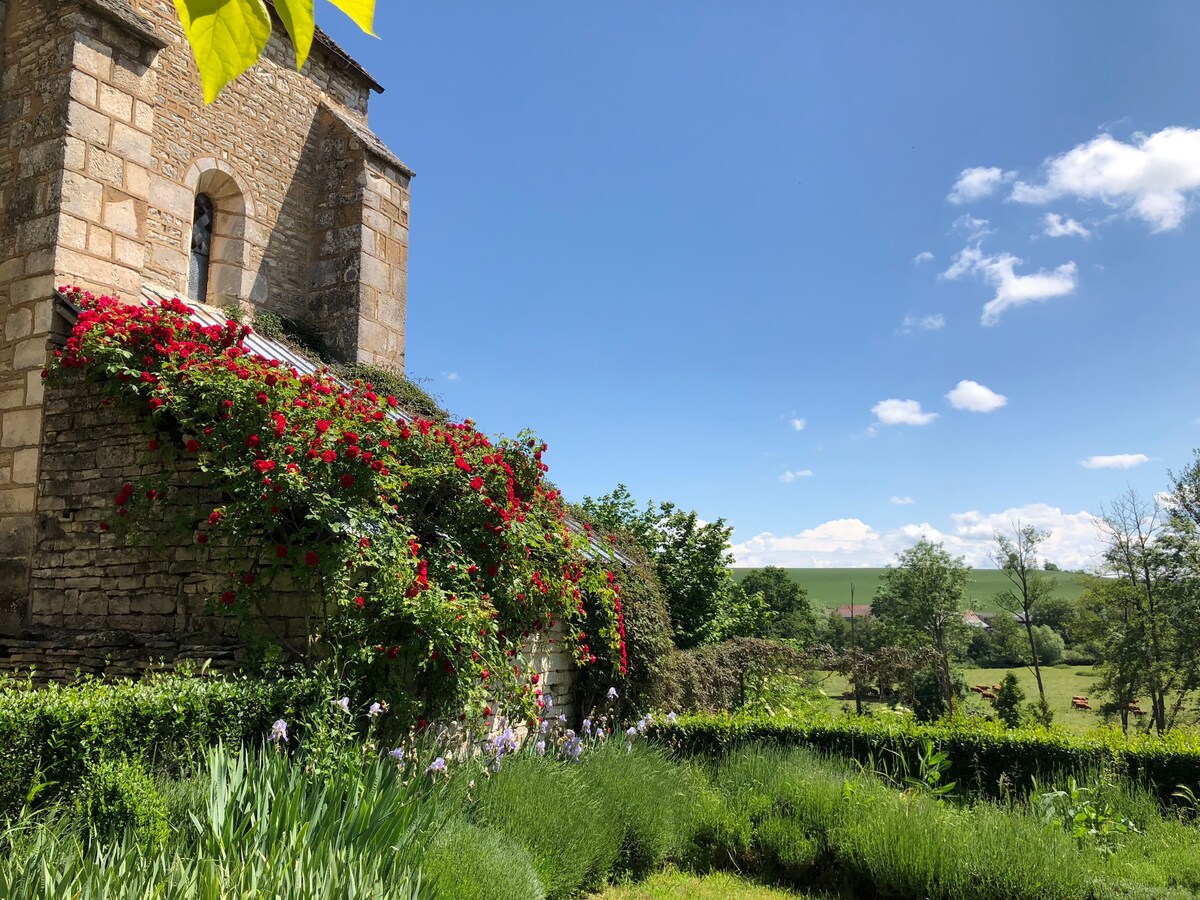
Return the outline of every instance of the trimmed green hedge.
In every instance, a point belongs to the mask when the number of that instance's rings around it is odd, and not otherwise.
[[[651,737],[667,748],[687,754],[720,757],[736,748],[749,745],[809,747],[834,756],[887,765],[902,758],[915,773],[926,741],[949,754],[951,765],[949,777],[963,787],[996,796],[1008,788],[1027,790],[1035,779],[1042,780],[1062,773],[1103,770],[1145,784],[1165,799],[1181,784],[1196,789],[1200,784],[1200,735],[1174,732],[1163,737],[1141,734],[1124,734],[1112,728],[1081,736],[1035,726],[1007,729],[999,722],[975,721],[923,724],[910,721],[847,717],[830,720],[811,721],[724,714],[680,715],[675,723],[652,726]]]
[[[324,697],[315,678],[260,680],[237,677],[224,678],[159,675],[142,681],[86,679],[71,685],[34,686],[27,682],[0,676],[0,819],[19,811],[34,785],[45,784],[41,800],[75,789],[91,767],[107,759],[130,758],[159,769],[173,770],[197,760],[204,749],[220,741],[232,746],[261,742],[278,717],[292,721],[300,711],[313,708]]]

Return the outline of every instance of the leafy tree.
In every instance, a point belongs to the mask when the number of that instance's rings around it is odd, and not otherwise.
[[[579,507],[585,519],[604,531],[628,533],[650,554],[657,575],[666,594],[677,645],[684,649],[718,641],[725,637],[765,634],[768,609],[763,601],[744,596],[729,570],[733,560],[730,545],[732,530],[722,519],[703,523],[695,511],[685,511],[668,502],[649,503],[641,511],[625,486],[619,485],[611,493],[597,498],[585,497]]]
[[[1046,625],[1033,626],[1032,633],[1037,656],[1041,663],[1048,666],[1056,665],[1061,662],[1065,651],[1065,643],[1062,636]]]
[[[806,644],[815,643],[817,626],[815,614],[808,599],[807,591],[790,578],[786,570],[776,566],[768,566],[761,569],[753,570],[742,579],[740,586],[746,594],[761,593],[772,616],[769,625],[770,636],[796,640]]]
[[[256,63],[264,52],[272,31],[270,13],[266,0],[175,0],[176,9],[199,69],[206,103],[211,103],[225,86]],[[298,70],[305,64],[315,33],[314,0],[273,0],[273,6],[293,42]],[[373,35],[375,0],[328,0],[341,10],[365,32]]]
[[[971,644],[971,656],[980,666],[1002,668],[1024,665],[1027,652],[1026,639],[1022,628],[1014,616],[1006,612],[1002,612],[991,618],[990,627],[986,632],[976,635]]]
[[[1040,531],[1031,525],[1022,526],[1019,521],[1014,524],[1015,538],[996,531],[994,537],[998,547],[991,557],[1013,586],[997,594],[996,601],[1001,608],[1013,613],[1020,613],[1027,634],[1031,660],[1040,699],[1045,704],[1045,694],[1037,645],[1033,628],[1034,611],[1054,590],[1055,582],[1038,569],[1037,550],[1049,536],[1049,531]]]
[[[967,634],[962,617],[962,606],[970,571],[962,557],[952,557],[941,544],[923,539],[911,548],[898,554],[896,564],[885,572],[874,597],[873,612],[884,622],[896,627],[900,635],[915,644],[931,646],[936,654],[936,680],[947,710],[953,712],[955,691],[950,662],[950,656],[965,646]]]
[[[722,625],[728,618],[739,592],[729,569],[733,561],[729,540],[733,530],[721,519],[708,523],[701,523],[696,512],[679,510],[672,503],[661,503],[662,517],[658,524],[660,544],[655,559],[656,571],[666,591],[677,645],[682,649],[721,640]]]
[[[1200,485],[1200,466],[1195,464],[1179,476],[1172,474],[1173,488],[1164,505],[1157,500],[1146,500],[1130,490],[1103,511],[1102,530],[1107,540],[1102,573],[1109,577],[1091,579],[1081,600],[1080,631],[1104,649],[1101,688],[1113,698],[1124,727],[1128,727],[1128,706],[1140,695],[1149,695],[1150,726],[1161,734],[1175,725],[1179,715],[1200,688],[1200,523],[1195,516]]]
[[[1010,728],[1017,728],[1021,722],[1021,705],[1025,699],[1025,695],[1019,684],[1015,675],[1010,672],[1002,680],[1000,689],[997,693],[994,703],[998,717]]]

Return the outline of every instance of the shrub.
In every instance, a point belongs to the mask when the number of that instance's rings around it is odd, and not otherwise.
[[[997,693],[994,705],[999,719],[1012,729],[1021,724],[1021,705],[1024,701],[1025,695],[1019,684],[1015,675],[1010,672],[1002,680],[1000,689]]]
[[[601,799],[588,791],[580,766],[527,756],[517,756],[506,762],[501,770],[478,785],[478,797],[469,815],[482,828],[493,829],[527,850],[548,898],[566,897],[602,885],[620,857],[623,835],[623,826],[610,815]]]
[[[457,816],[442,828],[422,863],[422,873],[435,897],[451,900],[545,900],[546,893],[535,870],[532,857],[524,847],[500,834],[478,827]]]
[[[261,742],[277,718],[297,719],[299,711],[325,701],[316,678],[253,679],[238,677],[195,677],[159,675],[141,681],[121,680],[108,682],[90,678],[68,686],[52,684],[39,688],[26,681],[0,677],[0,819],[17,812],[38,783],[48,785],[38,798],[42,803],[74,789],[89,768],[107,760],[125,758],[169,771],[188,768],[200,758],[207,747],[219,742],[234,745]]]
[[[927,723],[848,717],[818,720],[766,716],[697,714],[680,716],[674,724],[658,723],[650,727],[650,737],[672,750],[718,758],[739,747],[751,745],[812,748],[834,756],[866,762],[888,756],[903,758],[910,771],[916,771],[927,741],[950,757],[945,780],[957,782],[960,791],[973,789],[996,795],[1007,789],[1027,790],[1037,778],[1043,781],[1067,774],[1102,770],[1146,786],[1165,802],[1180,784],[1194,784],[1200,763],[1200,736],[1176,732],[1158,736],[1107,730],[1081,736],[1031,725],[1009,730],[1003,723],[980,721]]]
[[[1048,625],[1034,625],[1032,631],[1040,665],[1053,666],[1062,661],[1065,653],[1065,640]]]
[[[103,760],[90,766],[75,797],[74,808],[76,816],[87,830],[102,840],[112,840],[131,828],[140,844],[155,845],[164,842],[168,836],[168,804],[156,788],[155,783],[140,762],[126,759]]]
[[[784,674],[803,674],[811,670],[812,664],[808,656],[785,643],[755,638],[736,638],[727,641],[670,654],[663,680],[662,697],[664,707],[679,710],[736,710],[751,705],[758,705],[775,677]]]
[[[615,534],[617,549],[632,562],[620,571],[621,599],[623,606],[627,667],[626,685],[621,698],[621,709],[630,714],[647,709],[669,706],[671,699],[665,687],[664,677],[670,656],[674,652],[673,633],[665,594],[645,550],[625,532]],[[612,681],[601,668],[588,667],[578,672],[577,689],[581,707],[586,710],[599,706]]]
[[[668,760],[657,750],[640,746],[628,752],[620,743],[610,743],[590,753],[579,771],[588,793],[599,801],[602,816],[615,822],[620,830],[620,851],[612,870],[618,876],[629,875],[636,879],[644,878],[670,858],[679,856],[690,829],[692,798],[699,785],[696,777],[687,768]]]

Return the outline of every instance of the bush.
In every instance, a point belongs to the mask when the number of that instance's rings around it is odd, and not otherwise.
[[[782,642],[753,638],[737,638],[685,651],[676,651],[668,657],[662,688],[663,707],[677,710],[735,710],[758,703],[772,680],[780,674],[803,674],[811,670],[812,663],[805,654]]]
[[[1194,784],[1200,765],[1200,735],[1172,732],[1162,736],[1108,730],[1080,736],[1029,724],[1010,730],[1001,722],[977,721],[928,723],[848,717],[818,720],[746,715],[681,715],[675,724],[659,723],[651,726],[649,736],[672,751],[718,758],[744,746],[809,747],[834,756],[866,763],[886,757],[903,759],[909,771],[918,771],[926,742],[949,754],[950,764],[945,780],[957,782],[960,791],[971,789],[998,796],[1008,789],[1026,790],[1037,780],[1053,779],[1068,773],[1104,771],[1146,786],[1165,802],[1180,784]]]
[[[482,782],[471,817],[483,828],[493,830],[528,850],[540,882],[550,898],[567,897],[602,885],[620,857],[623,834],[622,824],[614,819],[599,798],[587,790],[580,766],[518,755],[505,763],[502,770]]]
[[[277,718],[295,719],[300,711],[325,701],[318,682],[312,678],[260,680],[237,677],[190,677],[162,674],[142,681],[85,679],[70,686],[51,684],[37,689],[30,682],[0,677],[0,820],[17,812],[38,783],[48,785],[38,798],[41,803],[73,790],[90,768],[108,760],[124,759],[170,771],[192,766],[209,746],[221,742],[231,745],[261,742]]]
[[[644,549],[625,532],[616,534],[616,547],[633,563],[619,571],[624,619],[627,662],[627,674],[621,698],[621,709],[632,715],[649,708],[664,707],[670,704],[663,678],[671,655],[674,651],[673,632],[664,592]],[[587,667],[578,672],[577,689],[581,708],[585,711],[600,705],[613,680],[598,668]]]
[[[1053,666],[1062,661],[1065,651],[1065,643],[1063,638],[1048,625],[1034,625],[1032,631],[1040,665]]]
[[[601,803],[601,815],[617,823],[620,830],[620,851],[612,871],[618,877],[628,875],[636,879],[645,878],[670,858],[678,858],[690,831],[692,799],[699,786],[698,780],[687,768],[668,760],[657,750],[640,746],[628,752],[622,745],[611,743],[589,754],[580,772],[587,792]]]
[[[168,836],[168,804],[156,788],[155,783],[140,762],[124,759],[102,760],[89,768],[74,801],[75,814],[85,828],[102,840],[110,841],[131,828],[139,843],[151,846],[165,842]]]
[[[1025,695],[1019,684],[1015,675],[1011,672],[1006,674],[996,695],[995,706],[998,718],[1010,728],[1018,727],[1021,722],[1021,705],[1024,701]]]
[[[455,818],[444,827],[423,859],[422,871],[435,897],[451,900],[545,900],[547,894],[536,873],[531,855],[519,844],[495,832],[477,827],[461,818]]]

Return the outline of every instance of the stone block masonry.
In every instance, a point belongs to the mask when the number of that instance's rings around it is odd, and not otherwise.
[[[0,670],[35,667],[42,677],[69,678],[76,672],[134,675],[156,662],[211,661],[219,668],[235,665],[245,656],[235,617],[210,610],[205,600],[225,589],[227,574],[245,569],[246,549],[195,544],[190,534],[160,533],[135,544],[124,543],[114,530],[102,531],[101,522],[116,522],[114,500],[123,483],[162,471],[159,463],[150,461],[148,425],[126,410],[107,404],[99,386],[74,375],[46,392],[45,450],[42,459],[28,621],[14,638],[0,637]],[[304,597],[282,585],[274,595],[274,614],[263,635],[302,653],[308,634]],[[193,465],[175,465],[164,472],[162,482],[172,485],[176,496],[205,500],[203,478]]]
[[[30,624],[31,565],[37,528],[43,431],[43,397],[40,377],[56,322],[51,292],[60,284],[77,284],[89,290],[137,298],[144,286],[187,297],[191,267],[192,217],[198,192],[215,200],[208,285],[207,303],[283,314],[331,336],[331,347],[344,359],[403,367],[410,172],[367,128],[367,97],[380,86],[321,33],[303,72],[294,71],[292,49],[278,21],[261,64],[229,86],[215,104],[204,105],[197,72],[171,0],[0,0],[0,634],[14,633]],[[337,162],[332,192],[326,166]]]

